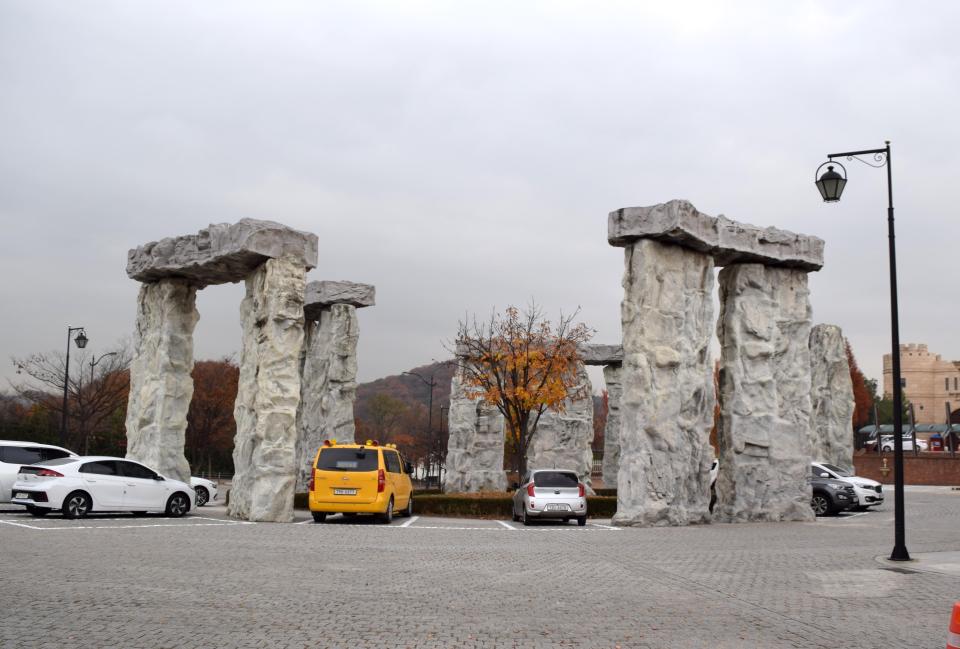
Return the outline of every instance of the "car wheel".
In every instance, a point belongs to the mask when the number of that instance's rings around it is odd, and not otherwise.
[[[518,522],[522,519],[521,518],[516,512],[516,511],[515,507],[512,507],[512,521],[514,522]]]
[[[320,512],[311,512],[313,519],[315,523],[323,523],[326,519],[326,513]]]
[[[586,525],[587,520],[587,516],[579,516],[581,517],[577,517],[577,522],[578,526],[582,527]]]
[[[404,516],[408,518],[413,516],[413,498],[412,493],[408,499],[407,505],[404,511]]]
[[[62,508],[62,513],[65,518],[74,519],[81,518],[87,515],[93,506],[89,495],[80,491],[70,493],[64,501]]]
[[[196,507],[202,507],[209,502],[209,493],[207,489],[203,487],[198,487],[195,489],[196,495]]]
[[[527,514],[525,506],[522,511],[521,518],[522,524],[525,526],[529,526],[532,524],[532,520],[530,518]]]
[[[392,496],[388,502],[386,510],[382,516],[382,522],[386,524],[391,524],[393,520],[393,513],[394,501]]]
[[[167,502],[165,511],[167,516],[177,518],[181,517],[189,511],[190,505],[189,498],[184,494],[179,492],[171,495]]]
[[[38,507],[34,505],[27,505],[26,507],[28,512],[35,517],[43,517],[47,515],[51,510],[48,508]]]
[[[824,516],[830,513],[831,508],[829,500],[826,496],[815,493],[811,500],[811,506],[816,516]]]

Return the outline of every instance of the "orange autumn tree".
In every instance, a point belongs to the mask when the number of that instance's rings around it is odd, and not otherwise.
[[[466,395],[496,407],[505,418],[508,441],[517,451],[517,470],[522,476],[527,470],[527,451],[535,434],[542,414],[547,410],[563,412],[565,399],[585,398],[586,387],[577,384],[577,364],[580,359],[578,345],[589,340],[594,332],[585,325],[572,322],[578,312],[566,317],[561,314],[556,327],[542,317],[542,311],[534,304],[523,311],[511,306],[501,316],[494,313],[486,323],[460,323],[456,343],[456,352]]]

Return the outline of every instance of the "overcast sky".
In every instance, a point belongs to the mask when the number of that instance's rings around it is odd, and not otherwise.
[[[815,169],[829,152],[878,147],[892,139],[897,218],[902,342],[924,342],[947,359],[960,359],[960,303],[956,298],[960,131],[960,3],[948,2],[386,2],[62,2],[3,0],[0,14],[0,377],[13,378],[10,356],[63,348],[67,325],[85,325],[94,354],[132,334],[137,284],[125,276],[126,252],[135,245],[246,217],[275,220],[319,235],[319,264],[307,279],[343,279],[376,284],[378,306],[361,311],[360,380],[369,380],[448,356],[443,347],[465,315],[536,299],[551,316],[580,307],[582,319],[597,330],[595,342],[618,342],[623,251],[606,243],[606,216],[612,209],[684,198],[708,214],[820,236],[826,240],[826,267],[811,276],[814,321],[841,325],[868,377],[880,378],[882,354],[890,350],[885,173],[852,161],[843,202],[826,206],[813,185]],[[197,359],[239,352],[239,284],[206,288],[198,297]]]

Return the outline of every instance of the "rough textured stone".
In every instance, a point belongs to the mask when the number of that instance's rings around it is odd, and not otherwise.
[[[354,408],[357,386],[357,347],[359,336],[359,326],[355,306],[348,304],[334,304],[320,311],[318,320],[308,320],[305,325],[305,336],[301,361],[301,399],[298,413],[297,466],[297,492],[306,491],[311,474],[312,459],[324,440],[332,439],[351,444],[355,436]]]
[[[507,485],[503,464],[504,446],[504,418],[498,410],[482,401],[468,398],[462,380],[461,371],[454,374],[451,384],[450,405],[448,416],[448,429],[449,433],[444,480],[444,491],[451,493],[461,492],[504,491]]]
[[[608,219],[608,242],[615,246],[626,246],[639,239],[655,239],[711,255],[718,266],[755,262],[769,265],[818,270],[822,267],[824,242],[819,238],[771,228],[763,228],[730,220],[722,216],[714,218],[700,212],[686,200],[673,200],[666,203],[647,207],[627,207],[610,213]]]
[[[134,345],[134,357],[130,367],[130,387],[126,420],[127,442],[127,457],[145,463],[167,477],[189,482],[190,468],[184,455],[185,432],[187,425],[187,414],[193,393],[193,331],[199,318],[195,305],[196,289],[184,280],[167,279],[142,285],[139,292]]]
[[[319,319],[319,312],[330,305],[339,304],[348,304],[358,308],[373,306],[375,302],[375,289],[373,285],[342,281],[317,281],[306,284],[305,309],[307,319]]]
[[[620,430],[622,422],[621,408],[623,387],[622,382],[622,367],[618,365],[606,365],[603,370],[608,400],[607,420],[604,432],[604,451],[602,469],[604,485],[609,488],[616,487],[620,463]]]
[[[127,275],[133,279],[146,282],[172,277],[189,279],[197,288],[212,284],[237,282],[243,280],[267,259],[284,257],[298,262],[300,266],[309,269],[316,266],[318,242],[316,235],[296,230],[275,222],[252,219],[243,219],[234,224],[213,224],[195,234],[163,239],[142,245],[128,252]]]
[[[611,365],[621,365],[623,358],[623,349],[622,345],[583,344],[578,347],[582,362],[586,365],[602,366]]]
[[[624,356],[622,372],[623,397],[618,480],[618,511],[613,520],[617,525],[682,525],[709,521],[709,468],[713,457],[708,438],[712,424],[714,396],[709,348],[712,331],[713,260],[707,255],[645,238],[628,245],[625,250],[624,299],[621,306]]]
[[[820,324],[812,328],[809,338],[811,369],[811,459],[844,467],[853,467],[853,447],[852,418],[855,406],[853,388],[842,330],[836,325]]]
[[[716,488],[718,500],[716,511],[719,520],[734,522],[750,521],[812,520],[809,483],[811,390],[809,340],[811,311],[808,297],[807,274],[800,270],[770,267],[757,264],[737,264],[720,271],[721,316],[717,325],[721,348],[720,382],[721,420],[718,432],[720,470]]]
[[[581,480],[591,491],[591,476],[593,459],[592,442],[594,436],[592,384],[582,362],[577,369],[576,382],[572,390],[583,394],[580,398],[565,400],[563,412],[545,411],[540,418],[536,431],[527,450],[527,466],[529,470],[548,468],[568,469],[576,472]]]
[[[241,304],[242,345],[239,386],[235,410],[237,425],[234,454],[234,478],[228,510],[229,516],[254,521],[288,522],[293,520],[293,499],[296,476],[297,415],[300,399],[300,357],[304,334],[304,300],[305,270],[301,257],[270,259],[246,279],[246,295]]]

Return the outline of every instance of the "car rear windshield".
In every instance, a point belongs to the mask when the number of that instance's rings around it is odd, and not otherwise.
[[[321,449],[316,468],[320,470],[343,471],[374,471],[378,469],[378,451],[373,449],[330,448]]]
[[[579,481],[577,475],[569,472],[549,471],[544,472],[538,472],[534,474],[534,483],[536,487],[557,488],[561,488],[578,487]]]

